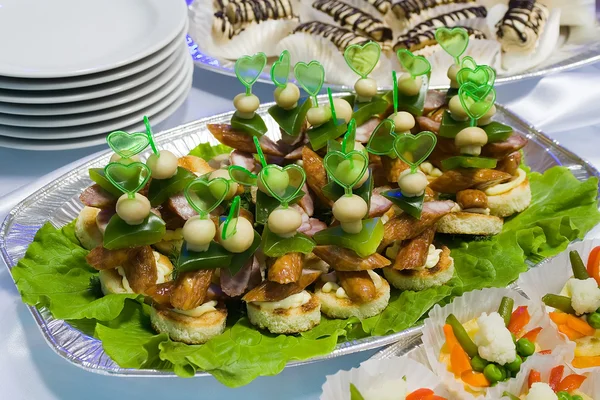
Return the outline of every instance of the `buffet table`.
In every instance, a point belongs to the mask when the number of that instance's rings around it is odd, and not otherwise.
[[[26,306],[22,303],[8,271],[0,260],[0,397],[8,399],[129,399],[180,398],[217,400],[234,398],[240,396],[245,399],[279,399],[294,400],[318,398],[326,375],[356,366],[376,351],[371,351],[339,358],[319,363],[287,369],[275,378],[262,376],[247,386],[237,389],[226,388],[212,378],[178,379],[120,378],[89,373],[70,364],[52,352],[40,334]],[[600,89],[600,63],[575,71],[497,87],[497,100],[572,151],[600,169]],[[106,149],[106,145],[78,150],[50,152],[23,151],[0,148],[0,222],[14,204],[44,184],[73,168],[73,163]],[[239,85],[234,85],[232,78],[196,69],[192,89],[186,102],[169,118],[155,128],[157,132],[208,116],[232,110],[231,100],[239,91]],[[263,100],[271,101],[273,87],[256,83],[253,92]],[[598,228],[589,233],[596,236]]]

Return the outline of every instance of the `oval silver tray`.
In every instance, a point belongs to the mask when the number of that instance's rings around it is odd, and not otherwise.
[[[523,72],[506,75],[499,75],[495,81],[495,85],[507,84],[522,80],[545,76],[554,73],[562,72],[574,69],[600,61],[600,37],[596,33],[590,42],[583,44],[561,45],[551,57],[535,68]],[[234,66],[234,61],[221,58],[216,54],[208,54],[201,49],[202,38],[194,38],[195,24],[194,18],[189,18],[190,23],[188,41],[192,57],[199,68],[230,76],[235,77]],[[268,65],[257,81],[273,85],[269,73],[270,66]],[[349,91],[354,89],[346,85],[334,84],[328,84],[326,81],[325,86],[338,91]],[[187,0],[192,15],[195,7],[201,7],[203,3],[193,0]],[[431,85],[430,89],[447,89],[449,85]],[[391,87],[383,86],[382,90],[391,90]],[[568,31],[562,37],[569,37]],[[568,26],[563,28],[568,30]]]
[[[75,219],[82,207],[77,196],[92,183],[88,176],[88,168],[104,166],[108,162],[111,152],[107,150],[104,154],[78,167],[43,187],[16,205],[10,212],[0,228],[0,253],[9,269],[15,266],[23,256],[38,229],[47,221],[60,228]],[[122,369],[104,352],[100,341],[82,333],[61,320],[54,319],[46,308],[28,307],[48,344],[56,353],[77,366],[96,373],[123,376],[174,376],[175,373],[155,370]],[[524,149],[525,158],[532,170],[542,172],[558,164],[568,167],[578,179],[583,180],[600,174],[592,165],[578,157],[498,104],[498,111],[495,119],[511,126],[530,140]],[[181,155],[186,154],[197,145],[204,142],[217,145],[217,141],[209,132],[205,124],[216,123],[228,123],[233,113],[229,112],[200,120],[156,134],[155,138],[160,147]],[[307,360],[290,362],[288,366],[300,365],[371,349],[379,348],[418,335],[421,328],[417,326],[401,332],[382,337],[371,337],[338,344],[335,350],[327,355]],[[267,109],[275,103],[261,105],[258,112],[264,119],[269,129],[268,136],[276,140],[280,137],[278,126],[268,114]],[[341,97],[349,93],[338,93],[334,97]],[[196,376],[207,376],[205,372]],[[324,102],[327,96],[320,96]]]

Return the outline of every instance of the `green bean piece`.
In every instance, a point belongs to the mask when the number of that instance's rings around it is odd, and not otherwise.
[[[568,297],[559,295],[551,294],[546,294],[541,300],[548,306],[569,314],[575,315],[576,313],[571,304],[571,299]]]
[[[587,269],[581,258],[579,253],[575,250],[569,252],[569,256],[574,276],[577,279],[584,280],[589,278],[589,273],[588,275]]]
[[[518,355],[526,357],[533,355],[535,351],[535,345],[529,340],[525,338],[520,338],[517,342],[516,348]]]
[[[579,395],[575,395],[570,398],[573,400],[583,400],[583,397]]]
[[[479,356],[476,356],[471,359],[471,365],[474,371],[479,372],[483,372],[485,368],[488,364],[488,362]]]
[[[502,396],[505,397],[506,397],[510,400],[520,400],[519,397],[516,396],[506,391],[504,391]]]
[[[557,393],[557,396],[558,400],[573,400],[573,399],[568,392],[565,391],[561,391]]]
[[[465,329],[455,316],[453,314],[449,314],[445,322],[450,325],[457,340],[463,349],[468,354],[471,359],[478,355],[478,348],[469,336]]]
[[[600,329],[600,313],[596,312],[592,313],[587,316],[587,321],[590,326],[595,329]]]
[[[491,363],[486,366],[483,373],[484,375],[488,380],[491,384],[498,382],[502,380],[503,376],[502,370],[498,365]]]
[[[506,368],[511,372],[517,372],[519,371],[523,361],[522,362],[522,358],[518,355],[517,355],[516,359],[512,362],[505,365]]]
[[[505,325],[505,327],[509,325],[513,309],[514,304],[514,300],[511,298],[507,297],[503,297],[500,304],[498,311],[499,315],[504,319]]]

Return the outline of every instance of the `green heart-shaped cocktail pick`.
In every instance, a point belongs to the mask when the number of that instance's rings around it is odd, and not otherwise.
[[[148,166],[144,163],[138,162],[127,164],[112,162],[105,166],[104,171],[106,178],[117,188],[130,198],[134,198],[136,193],[144,187],[150,178],[151,172]]]
[[[352,188],[362,179],[368,168],[368,159],[364,152],[356,150],[346,153],[335,151],[328,152],[324,159],[324,166],[330,178],[339,185],[344,188],[346,194],[352,194]]]
[[[416,56],[408,50],[404,49],[397,50],[397,56],[400,63],[407,72],[414,78],[418,76],[427,75],[431,70],[431,66],[429,62],[425,57],[421,56]]]
[[[298,83],[308,94],[312,98],[314,107],[318,107],[317,96],[324,84],[325,76],[325,72],[323,66],[317,61],[313,60],[308,63],[298,62],[294,67],[294,74]]]
[[[394,151],[398,157],[411,167],[411,172],[416,172],[419,165],[424,162],[434,149],[437,142],[437,137],[433,132],[427,131],[423,131],[416,135],[410,134],[409,133],[398,135],[394,138],[393,147]]]
[[[267,190],[271,196],[279,201],[282,207],[287,207],[290,201],[294,199],[301,190],[306,180],[306,174],[301,166],[294,164],[290,164],[284,167],[272,164],[263,168],[259,175],[259,179],[262,184]]]
[[[368,77],[368,76],[378,64],[381,54],[381,46],[376,42],[370,41],[364,44],[354,44],[347,46],[344,52],[344,58],[350,69],[364,79]]]
[[[467,114],[471,120],[471,126],[475,126],[478,119],[482,118],[490,109],[494,104],[496,97],[496,93],[493,87],[486,85],[477,86],[471,82],[466,82],[459,87],[458,95],[461,104]]]
[[[226,197],[229,190],[229,180],[222,178],[217,178],[209,180],[205,178],[197,178],[188,184],[184,190],[184,194],[190,206],[204,219],[208,217],[209,213],[218,207]]]
[[[151,126],[149,120],[147,116],[144,116],[143,119],[146,130],[146,134],[148,138],[148,141],[154,154],[159,155],[160,155],[160,153],[155,143],[153,138],[153,134]]]
[[[394,152],[393,147],[396,136],[395,131],[395,125],[392,119],[383,119],[374,130],[370,137],[366,147],[367,151],[373,154],[382,156],[383,155],[389,155]]]
[[[232,181],[245,186],[256,186],[257,182],[258,176],[245,168],[240,166],[233,165],[228,167],[228,171]]]
[[[347,126],[347,131],[342,141],[342,152],[346,154],[354,150],[355,146],[356,132],[356,122],[353,117],[349,122]]]
[[[241,83],[245,86],[247,95],[252,94],[252,86],[257,81],[266,65],[267,61],[267,57],[264,53],[260,52],[252,56],[247,55],[237,59],[235,63],[234,69],[236,76]]]
[[[459,27],[450,28],[442,27],[438,27],[435,32],[434,35],[438,43],[454,60],[456,65],[460,65],[460,57],[467,49],[469,42],[469,35],[465,28]]]
[[[332,116],[332,120],[336,126],[337,125],[338,125],[337,115],[336,114],[335,107],[332,95],[331,89],[329,88],[327,88],[328,99]]]
[[[274,62],[271,68],[270,73],[271,79],[274,84],[278,87],[286,88],[287,83],[289,78],[290,66],[290,54],[287,50],[283,50],[279,57],[279,59]]]
[[[130,158],[140,153],[146,149],[149,144],[147,133],[128,133],[124,131],[114,131],[109,134],[106,139],[109,146],[113,151],[124,159]]]
[[[459,84],[459,86],[467,82],[471,82],[477,85],[482,85],[486,84],[492,86],[494,85],[496,77],[496,71],[491,67],[487,65],[478,65],[471,56],[463,57],[461,64],[461,68],[457,73],[456,79]]]
[[[227,239],[234,235],[237,232],[236,229],[240,211],[240,197],[238,194],[233,200],[230,207],[230,210],[224,224],[221,236],[223,240]]]

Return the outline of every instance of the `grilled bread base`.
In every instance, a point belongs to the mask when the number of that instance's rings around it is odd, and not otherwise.
[[[390,296],[390,287],[387,281],[382,278],[382,285],[378,290],[375,299],[369,302],[361,304],[355,302],[348,298],[337,298],[335,290],[325,294],[321,289],[324,283],[320,281],[317,285],[315,293],[321,302],[322,313],[331,318],[347,319],[354,316],[362,319],[377,315],[383,311],[387,307]]]
[[[383,268],[384,275],[389,282],[395,287],[402,290],[410,290],[419,291],[434,287],[440,286],[446,283],[453,277],[455,268],[453,259],[449,255],[449,251],[443,251],[437,264],[432,268],[425,268],[421,270],[396,270],[390,267]]]
[[[122,283],[122,276],[118,273],[116,268],[112,269],[103,270],[99,272],[99,280],[101,285],[101,289],[104,295],[113,294],[123,294],[134,293],[125,289]]]
[[[152,327],[158,332],[168,334],[172,340],[189,344],[202,344],[206,342],[210,339],[224,332],[226,324],[227,312],[226,308],[222,305],[214,311],[208,312],[198,317],[184,315],[169,309],[157,309],[152,306],[150,315]]]
[[[90,250],[103,243],[103,236],[98,227],[96,222],[96,218],[101,209],[85,206],[80,212],[75,223],[75,234],[81,244],[85,249]]]
[[[504,193],[497,195],[487,196],[487,200],[491,215],[499,217],[507,217],[524,210],[530,205],[532,196],[530,186],[528,179],[525,179],[520,185]]]
[[[486,236],[490,236],[498,234],[501,232],[503,224],[503,220],[497,216],[466,212],[454,212],[446,215],[439,220],[437,227],[437,232],[441,233]]]
[[[247,303],[247,310],[249,319],[252,324],[262,329],[265,329],[273,333],[282,334],[289,334],[307,331],[318,325],[321,319],[321,304],[317,296],[311,293],[311,298],[309,302],[301,306],[288,309],[282,309],[282,308],[271,310],[263,308],[256,304],[251,302]]]

